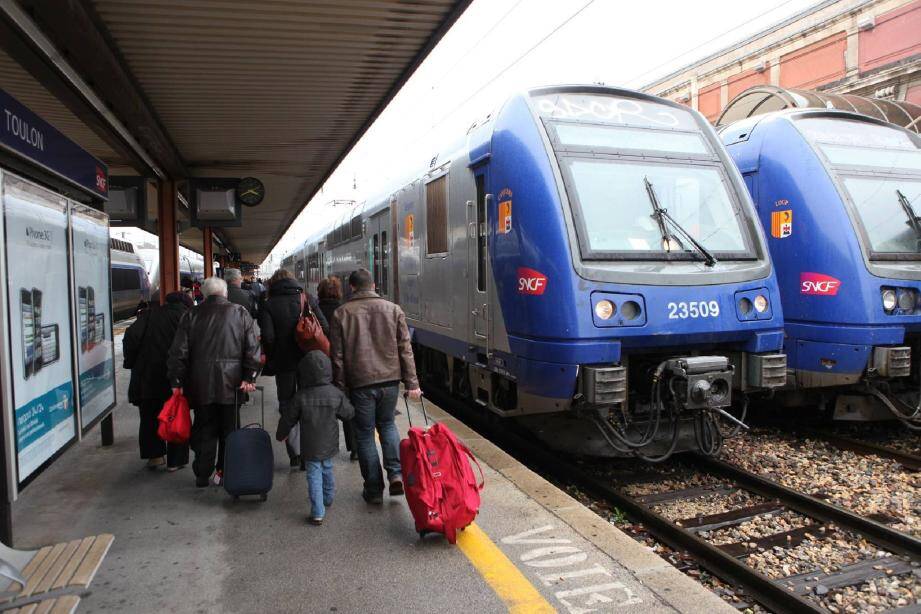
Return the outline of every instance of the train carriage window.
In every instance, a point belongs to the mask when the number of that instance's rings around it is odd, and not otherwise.
[[[380,256],[380,238],[379,234],[374,234],[373,237],[372,250],[373,268],[372,270],[376,286],[379,288],[381,287]]]
[[[354,216],[351,221],[351,238],[354,239],[360,238],[362,234],[362,222],[360,216]]]
[[[447,174],[426,184],[426,233],[427,255],[446,254],[448,250],[447,215]]]
[[[390,252],[390,248],[387,239],[387,231],[381,231],[381,250],[382,254],[381,261],[380,273],[381,280],[380,289],[380,293],[386,295],[388,294],[388,275]]]
[[[487,242],[486,230],[487,232],[485,193],[485,175],[476,175],[476,182],[477,199],[476,208],[477,246],[477,290],[484,293],[486,289],[486,274]]]

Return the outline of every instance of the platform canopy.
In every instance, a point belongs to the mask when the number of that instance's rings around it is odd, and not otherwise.
[[[257,177],[266,187],[265,200],[257,207],[244,209],[243,227],[222,229],[219,235],[246,260],[259,263],[286,231],[293,220],[470,2],[463,0],[0,0],[0,86],[109,165],[111,175],[130,174],[179,180],[191,177]]]
[[[759,85],[745,90],[728,103],[716,123],[717,127],[727,125],[745,118],[770,112],[793,108],[823,108],[843,110],[862,114],[921,132],[921,106],[907,101],[895,101],[848,94],[841,94],[812,90],[791,89],[767,85]]]

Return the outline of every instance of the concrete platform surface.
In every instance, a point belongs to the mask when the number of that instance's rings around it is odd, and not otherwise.
[[[545,612],[712,612],[733,610],[722,600],[436,407],[428,408],[436,419],[446,421],[479,458],[487,480],[480,516],[453,547],[438,535],[419,540],[404,498],[385,498],[383,506],[368,506],[360,499],[361,479],[357,463],[350,462],[344,448],[335,461],[336,498],[321,528],[305,524],[308,505],[304,473],[290,470],[282,444],[276,444],[275,485],[266,503],[250,500],[232,501],[220,487],[194,488],[191,467],[172,474],[147,471],[137,454],[137,410],[125,401],[129,375],[119,367],[115,445],[103,449],[97,429],[28,487],[13,508],[16,547],[29,548],[104,532],[114,533],[115,541],[80,609],[84,612]],[[277,406],[273,379],[264,378],[267,428],[274,434]],[[259,419],[255,405],[246,407],[243,420]],[[407,429],[405,414],[399,418],[401,433]]]

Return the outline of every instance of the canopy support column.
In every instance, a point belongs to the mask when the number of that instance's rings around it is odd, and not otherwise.
[[[159,261],[160,304],[164,304],[166,295],[179,290],[179,251],[177,219],[177,185],[175,181],[166,180],[159,183],[158,209]]]
[[[213,276],[213,239],[211,227],[203,227],[203,237],[204,279]]]

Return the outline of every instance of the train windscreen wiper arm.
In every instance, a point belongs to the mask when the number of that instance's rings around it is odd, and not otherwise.
[[[644,176],[644,182],[647,194],[654,211],[653,216],[657,221],[663,236],[663,240],[667,247],[671,236],[668,232],[666,226],[666,222],[671,224],[679,233],[685,237],[688,241],[699,253],[703,258],[706,265],[712,267],[717,263],[717,259],[705,248],[688,233],[660,204],[653,186],[648,177]]]
[[[921,223],[910,201],[901,190],[896,189],[897,198],[908,220],[908,224],[915,232],[918,237],[921,238]]]

